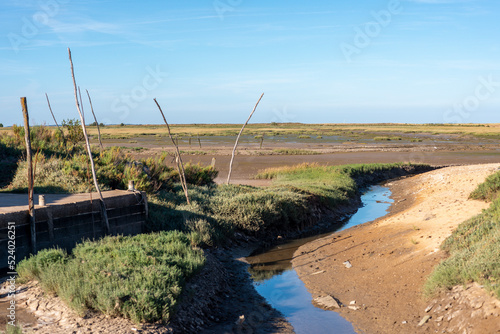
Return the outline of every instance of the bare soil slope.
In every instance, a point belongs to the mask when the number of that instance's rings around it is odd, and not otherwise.
[[[446,254],[438,248],[442,242],[462,222],[486,209],[490,204],[468,199],[470,192],[489,175],[499,168],[499,164],[448,167],[391,183],[396,204],[389,215],[377,221],[344,231],[302,246],[295,254],[293,264],[299,275],[315,298],[331,295],[345,306],[338,310],[345,318],[352,322],[360,333],[432,333],[436,332],[461,333],[500,333],[500,301],[492,297],[477,285],[472,284],[464,288],[458,287],[431,300],[424,298],[422,288],[426,278]]]

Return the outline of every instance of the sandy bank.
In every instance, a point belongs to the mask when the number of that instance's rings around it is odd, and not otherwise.
[[[422,295],[422,287],[426,278],[437,264],[446,256],[438,247],[460,223],[487,208],[490,204],[468,199],[470,192],[489,175],[498,168],[500,164],[488,164],[445,168],[393,182],[391,186],[395,201],[391,214],[373,223],[350,229],[305,245],[295,253],[293,264],[299,275],[314,297],[333,296],[345,305],[339,311],[345,318],[352,322],[359,332],[374,333],[409,333],[430,332],[473,333],[497,333],[500,329],[500,303],[476,286],[471,285],[467,290],[456,289],[433,300],[427,300]],[[426,316],[432,317],[419,328],[419,323]],[[346,260],[353,266],[346,268]]]

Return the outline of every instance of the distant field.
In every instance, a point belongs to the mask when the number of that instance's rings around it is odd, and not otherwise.
[[[247,125],[239,143],[239,153],[250,155],[308,155],[340,152],[381,151],[447,151],[478,152],[487,150],[496,151],[500,140],[500,124],[401,124],[391,123],[369,124],[313,124],[291,123],[261,123]],[[208,155],[230,155],[236,137],[241,128],[241,124],[172,124],[171,131],[183,154],[199,156]],[[101,128],[102,140],[105,147],[117,147],[136,156],[145,157],[164,152],[171,153],[173,149],[165,125],[108,125]],[[97,127],[87,126],[91,142],[97,144]],[[0,134],[12,133],[11,128],[0,128]]]
[[[494,135],[500,135],[500,124],[476,124],[450,125],[438,124],[434,125],[428,124],[313,124],[286,123],[279,123],[275,124],[249,124],[245,129],[245,133],[259,135],[285,135],[297,134],[312,135],[316,136],[321,135],[345,135],[345,133],[351,131],[360,134],[400,133],[413,134],[421,133],[432,134],[453,134],[483,136]],[[172,132],[179,136],[232,136],[237,134],[241,128],[241,124],[205,124],[201,125],[185,124],[177,124],[171,126]],[[154,135],[167,135],[166,127],[161,125],[127,125],[125,126],[106,126],[101,130],[103,134],[112,135],[122,135],[128,137]],[[91,126],[88,131],[92,134],[97,134],[97,129]]]
[[[500,137],[500,123],[492,124],[408,124],[390,123],[368,124],[313,124],[291,123],[260,123],[247,125],[245,133],[259,135],[284,135],[289,134],[318,136],[325,135],[344,135],[349,134],[354,135],[371,134],[375,135],[387,133],[418,134],[445,134],[468,135],[483,137]],[[229,136],[236,135],[241,128],[241,124],[175,124],[170,126],[173,133],[178,136]],[[165,125],[109,125],[101,128],[101,133],[106,137],[122,137],[116,139],[124,139],[150,135],[167,136]],[[90,134],[97,135],[97,127],[88,127]],[[0,128],[0,133],[8,132],[10,127]]]

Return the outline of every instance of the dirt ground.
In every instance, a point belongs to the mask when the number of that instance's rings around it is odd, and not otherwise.
[[[489,175],[499,168],[500,164],[488,164],[444,168],[390,183],[395,202],[389,215],[377,221],[359,226],[307,244],[298,249],[292,262],[294,267],[314,298],[332,296],[345,306],[337,311],[353,324],[359,333],[412,333],[500,333],[500,301],[492,297],[477,285],[456,288],[431,299],[424,297],[422,291],[423,284],[433,269],[446,255],[438,248],[443,241],[460,223],[487,208],[489,203],[467,199],[470,192]]]
[[[252,178],[262,169],[275,167],[297,165],[295,164],[315,162],[324,165],[338,165],[364,163],[386,163],[403,162],[422,163],[429,164],[433,166],[479,164],[495,163],[500,162],[500,152],[496,151],[422,151],[415,152],[411,151],[380,151],[378,152],[345,152],[329,153],[317,155],[267,155],[261,156],[241,154],[237,155],[234,161],[232,175],[231,179],[233,183],[242,184],[249,184],[257,186],[264,186],[270,183],[266,180],[256,180]],[[230,155],[206,154],[208,155],[191,155],[183,157],[183,161],[205,165],[211,164],[212,158],[215,158],[216,167],[219,172],[216,182],[220,183],[225,182],[227,178]]]

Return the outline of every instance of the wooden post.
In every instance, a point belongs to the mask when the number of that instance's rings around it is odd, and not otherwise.
[[[185,177],[185,173],[183,163],[181,158],[179,149],[175,142],[170,130],[170,127],[161,108],[155,97],[154,101],[159,109],[160,112],[162,116],[167,127],[168,133],[171,140],[175,148],[176,158],[176,163],[182,188],[183,188],[188,205],[190,205],[189,195],[188,194],[187,185]]]
[[[20,99],[22,107],[24,120],[25,138],[27,154],[28,181],[28,189],[29,205],[28,205],[30,220],[31,246],[32,253],[35,254],[36,252],[36,233],[34,201],[34,193],[32,157],[31,144],[30,137],[29,118],[27,102],[26,97],[21,97]]]
[[[58,124],[56,119],[51,108],[50,102],[47,93],[45,93],[49,109],[50,112],[54,120],[57,127],[61,134],[64,146],[66,147],[66,141],[63,130],[62,130]]]
[[[94,184],[97,192],[100,198],[101,213],[105,222],[105,227],[108,234],[111,232],[108,218],[107,213],[107,209],[101,192],[98,184],[96,175],[95,168],[90,145],[86,129],[84,116],[80,107],[78,99],[78,92],[76,82],[70,48],[68,48],[69,58],[71,67],[71,71],[74,87],[74,91],[75,99],[77,110],[80,116],[82,129],[85,138],[86,146],[90,161]]]
[[[230,162],[228,176],[227,180],[227,184],[229,184],[232,171],[233,162],[238,144],[239,139],[245,127],[250,120],[257,107],[264,95],[264,93],[263,92],[256,104],[247,120],[242,127],[236,139],[234,147],[232,152],[232,156]]]
[[[79,102],[80,107],[82,116],[83,116],[83,121],[82,123],[86,122],[85,121],[85,115],[83,103],[81,95],[80,87],[78,85],[78,88]],[[75,82],[76,84],[76,81]]]
[[[100,146],[100,151],[102,156],[103,145],[101,139],[100,127],[94,112],[92,103],[90,95],[88,91],[89,90],[86,90],[88,97],[91,109],[92,114],[96,124],[98,132],[98,138]]]

